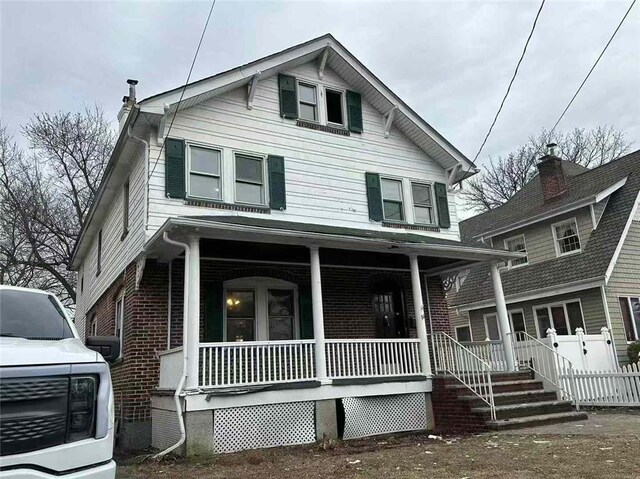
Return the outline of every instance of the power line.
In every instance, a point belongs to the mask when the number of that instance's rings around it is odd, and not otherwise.
[[[551,130],[550,135],[554,132],[557,126],[564,116],[583,87],[599,62],[619,30],[636,2],[636,0],[633,0],[631,4],[622,18],[617,27],[610,38],[602,51],[591,68],[575,93],[558,119]]]
[[[530,41],[534,32],[541,12],[545,4],[545,0],[542,1],[535,17],[531,30],[524,46],[524,48],[517,64],[510,82],[498,110],[488,131],[473,161],[475,162],[485,145],[500,114],[514,82],[521,64],[525,55]]]
[[[184,85],[178,101],[166,135],[168,137],[179,109],[180,105],[190,80],[193,69],[202,43],[217,0],[213,0],[196,50]],[[165,142],[163,142],[157,158],[156,159],[149,175],[149,179],[153,174],[164,148]]]

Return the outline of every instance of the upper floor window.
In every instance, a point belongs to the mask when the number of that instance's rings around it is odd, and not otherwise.
[[[333,124],[344,126],[343,103],[343,92],[327,89],[325,91],[327,122]]]
[[[123,352],[124,332],[124,313],[125,293],[123,288],[121,292],[117,295],[115,306],[115,335],[119,338],[120,344],[120,355],[121,357]]]
[[[402,188],[402,181],[394,179],[381,178],[381,188],[382,194],[384,219],[389,220],[403,221],[404,219],[403,197]]]
[[[101,229],[98,234],[97,255],[96,276],[98,276],[101,272],[101,267],[102,245],[102,229]]]
[[[433,206],[432,189],[431,185],[427,184],[416,183],[412,183],[412,192],[414,208],[415,223],[435,224],[435,218]]]
[[[130,182],[128,178],[123,187],[123,228],[122,239],[127,235],[129,228],[129,202]]]
[[[640,340],[640,298],[636,297],[620,297],[619,301],[621,309],[623,322],[625,330],[627,341],[633,341]]]
[[[317,94],[317,86],[304,83],[299,83],[298,87],[299,97],[299,118],[306,120],[315,122],[318,121]]]
[[[264,158],[257,156],[252,156],[244,154],[235,154],[235,197],[236,201],[242,203],[261,204],[265,204],[264,166]]]
[[[221,165],[221,151],[214,149],[189,145],[188,190],[190,196],[198,197],[208,199],[220,200],[222,196]]]
[[[579,300],[570,301],[537,307],[534,308],[539,337],[546,337],[546,333],[549,328],[555,329],[558,335],[571,335],[575,333],[575,329],[579,327],[585,329],[581,305]]]
[[[577,253],[581,251],[580,239],[579,239],[577,223],[575,218],[570,219],[570,220],[552,225],[552,229],[555,243],[556,253],[557,256],[562,256],[568,254]]]
[[[504,240],[504,245],[506,250],[513,252],[520,252],[527,253],[524,233]],[[508,265],[511,268],[518,266],[528,265],[528,257],[524,256],[526,257],[513,259],[509,260]]]

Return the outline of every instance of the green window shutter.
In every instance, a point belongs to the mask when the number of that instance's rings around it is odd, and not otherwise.
[[[451,227],[448,203],[447,188],[445,184],[441,183],[435,183],[435,191],[437,211],[438,213],[439,226],[443,228],[447,228]]]
[[[278,80],[280,100],[280,114],[283,118],[292,119],[297,119],[298,115],[297,108],[298,108],[297,91],[296,81],[295,77],[281,73],[278,76]]]
[[[268,165],[269,185],[269,190],[270,208],[275,209],[282,210],[286,209],[286,194],[285,177],[284,158],[281,156],[269,155],[267,161]]]
[[[221,282],[210,282],[204,284],[204,342],[220,342],[224,341],[223,332],[223,287]]]
[[[185,198],[185,145],[183,140],[168,138],[165,141],[165,192],[167,197],[174,198]]]
[[[299,304],[300,326],[300,339],[314,339],[313,324],[312,296],[310,286],[303,286],[299,288]]]
[[[383,213],[381,189],[380,176],[376,173],[365,173],[367,197],[368,201],[369,218],[373,221],[383,221]]]
[[[361,102],[361,94],[351,91],[347,91],[347,97],[348,127],[349,131],[353,132],[362,133],[363,131],[362,109]]]

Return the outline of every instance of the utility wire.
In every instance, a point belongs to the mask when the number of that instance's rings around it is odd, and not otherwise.
[[[572,104],[587,81],[614,38],[624,22],[637,0],[633,0],[631,4],[622,18],[617,27],[610,38],[593,65],[586,76],[573,96],[551,130],[550,135],[554,132],[557,126],[560,122]]]
[[[168,129],[166,135],[168,138],[176,116],[179,110],[180,104],[184,96],[187,87],[189,83],[194,66],[201,46],[211,18],[213,10],[217,0],[213,0],[196,50],[184,85]],[[164,149],[165,142],[163,142],[157,158],[149,175],[149,179],[153,175],[156,166]]]

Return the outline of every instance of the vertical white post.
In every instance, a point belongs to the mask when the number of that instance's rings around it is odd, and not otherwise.
[[[613,371],[618,369],[618,364],[616,352],[613,346],[613,342],[612,337],[610,330],[606,327],[601,327],[601,334],[603,338],[604,343],[604,347],[607,352],[607,355],[609,363],[609,370]]]
[[[188,319],[187,337],[183,344],[188,350],[187,371],[187,389],[194,389],[198,387],[199,356],[200,314],[200,262],[199,237],[190,237],[188,241],[190,252],[188,260],[189,264],[185,271],[185,279],[188,283]]]
[[[496,306],[497,315],[505,351],[505,357],[508,371],[515,371],[515,362],[512,341],[513,341],[511,328],[506,305],[500,274],[497,263],[493,262],[490,266],[490,271],[492,279]]]
[[[316,378],[322,382],[327,382],[326,358],[324,328],[322,296],[321,273],[319,254],[319,248],[316,246],[310,246],[310,253],[311,277],[312,302],[314,338],[315,344],[315,358]]]
[[[417,255],[409,255],[411,275],[413,299],[416,321],[416,325],[417,335],[419,339],[419,351],[422,373],[429,376],[432,374],[429,353],[429,348],[427,331],[425,321],[425,314],[422,296],[422,290]]]

